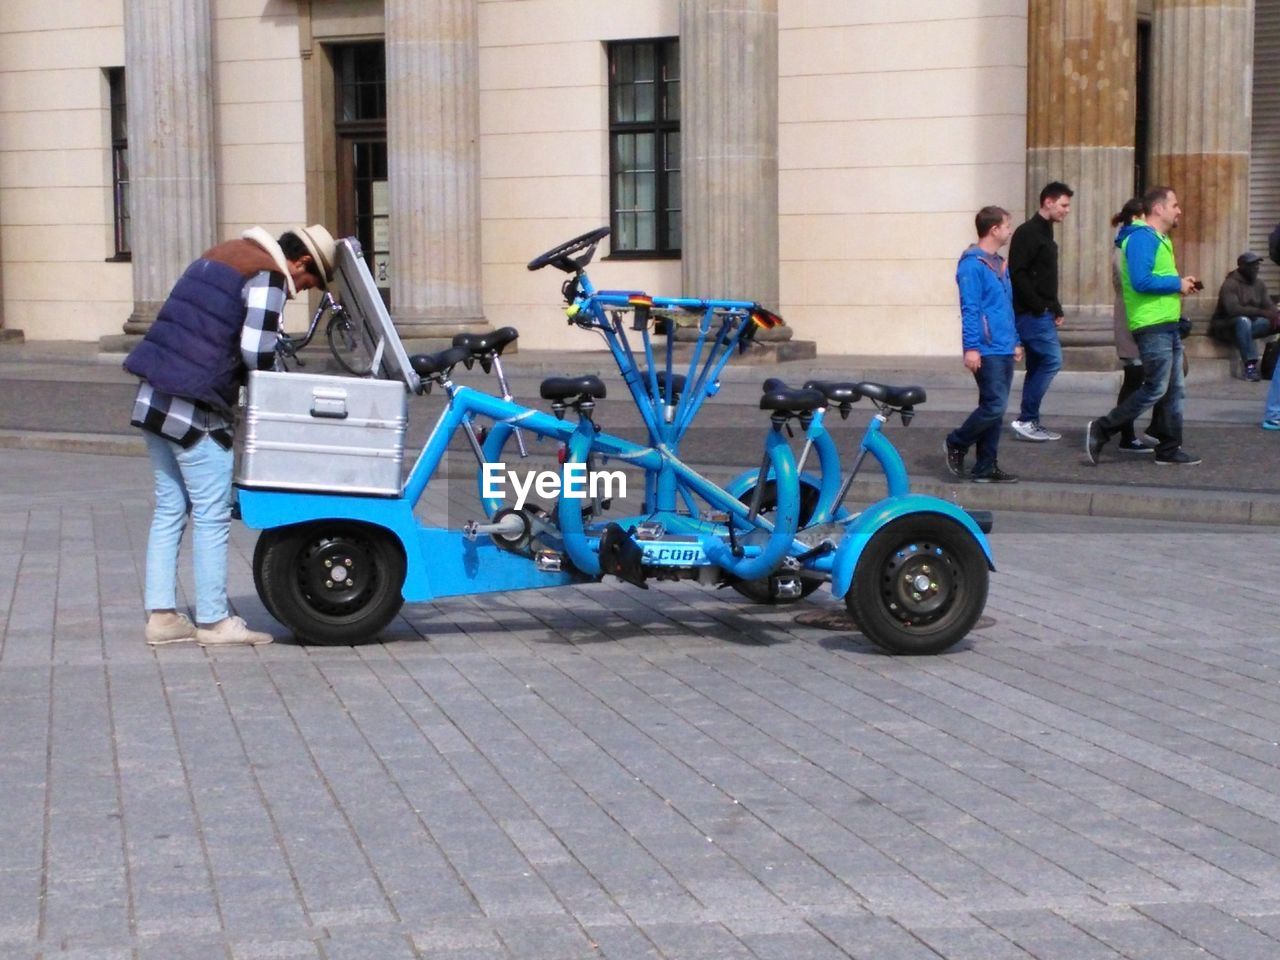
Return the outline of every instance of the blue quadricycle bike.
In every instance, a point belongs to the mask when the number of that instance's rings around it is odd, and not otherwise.
[[[646,442],[634,442],[598,429],[593,414],[607,387],[597,376],[551,377],[540,384],[549,413],[512,400],[502,368],[502,352],[519,334],[512,328],[458,337],[448,351],[406,357],[382,306],[353,241],[340,241],[338,264],[356,313],[366,317],[374,368],[403,379],[413,393],[442,387],[446,406],[397,495],[239,487],[240,516],[261,532],[254,560],[255,579],[266,608],[305,642],[349,644],[373,639],[407,601],[591,582],[609,574],[643,589],[651,579],[687,580],[732,588],[757,603],[796,601],[828,582],[867,638],[890,653],[938,653],[965,637],[983,612],[993,560],[984,532],[990,522],[944,500],[911,493],[905,465],[881,428],[896,414],[907,424],[926,396],[923,387],[813,380],[797,388],[772,377],[764,382],[759,407],[768,416],[759,464],[720,487],[681,459],[681,446],[703,402],[718,392],[723,368],[762,328],[782,321],[753,301],[650,297],[639,291],[595,290],[586,270],[608,229],[603,227],[562,244],[529,262],[530,271],[551,266],[569,274],[562,287],[569,323],[603,335],[644,424]],[[461,433],[476,460],[482,514],[452,530],[425,524],[414,515],[454,438]],[[484,488],[485,470],[526,452],[525,436],[550,439],[560,444],[559,491],[553,507],[513,506]],[[611,464],[644,474],[644,496],[639,514],[606,519],[606,502],[585,494],[589,479]],[[863,397],[875,407],[847,474],[825,418],[833,408],[845,418]],[[886,496],[852,514],[842,503],[867,455],[876,459],[886,479]],[[455,367],[479,365],[498,374],[500,396],[454,382]],[[677,331],[689,340],[686,371],[676,373]],[[794,424],[804,438],[798,462],[788,438]]]

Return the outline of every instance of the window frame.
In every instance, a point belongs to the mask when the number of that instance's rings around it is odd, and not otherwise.
[[[673,171],[666,170],[665,147],[667,135],[681,133],[681,113],[678,109],[676,119],[669,119],[661,99],[667,83],[667,67],[672,61],[667,52],[674,51],[674,64],[679,67],[679,36],[668,36],[610,41],[606,43],[606,95],[608,99],[608,195],[611,242],[607,260],[678,260],[682,257],[683,239],[682,220],[680,246],[670,246],[670,212],[684,213],[682,207],[677,211],[669,210],[670,173],[683,174],[680,166]],[[618,135],[649,133],[654,135],[654,207],[656,248],[617,249],[618,207],[616,195],[615,147]],[[647,45],[653,48],[654,60],[655,106],[653,119],[644,121],[621,121],[616,118],[614,80],[616,56],[623,48],[637,49]],[[677,71],[676,84],[683,84]]]
[[[364,198],[371,206],[367,210],[362,207],[362,184],[372,190],[373,179],[364,180],[358,177],[356,153],[381,147],[383,163],[387,162],[387,82],[385,64],[386,41],[382,39],[361,39],[327,44],[327,52],[333,67],[333,104],[332,129],[335,145],[337,200],[337,224],[341,232],[351,231],[360,241],[365,259],[376,281],[379,275],[378,256],[383,255],[389,263],[392,251],[377,248],[374,242],[376,221],[385,218],[389,232],[392,211],[382,217],[373,211],[371,197]],[[359,67],[371,61],[355,64],[357,56],[381,50],[381,70],[369,78],[360,76]],[[360,106],[372,106],[372,111],[357,110],[358,117],[344,118],[344,97],[349,87]],[[378,285],[385,303],[390,304],[390,285]],[[343,60],[351,55],[355,69],[348,73]],[[362,97],[372,92],[372,102],[363,101]]]
[[[103,72],[107,82],[110,150],[110,170],[113,206],[113,255],[106,258],[107,262],[132,262],[130,237],[131,219],[127,194],[130,181],[128,173],[127,98],[125,82],[125,67],[103,67]]]

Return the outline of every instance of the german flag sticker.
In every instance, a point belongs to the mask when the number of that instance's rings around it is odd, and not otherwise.
[[[767,329],[773,329],[777,327],[785,326],[785,322],[782,317],[762,307],[757,306],[751,313],[751,317],[755,325],[760,328]]]

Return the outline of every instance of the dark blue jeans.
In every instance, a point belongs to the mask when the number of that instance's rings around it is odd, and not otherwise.
[[[976,445],[976,460],[972,471],[976,476],[987,473],[996,466],[998,447],[1014,371],[1014,360],[1012,355],[984,356],[980,367],[974,374],[979,393],[979,404],[959,428],[947,436],[947,443],[953,448],[967,452],[970,447]]]
[[[1062,363],[1062,351],[1053,313],[1046,312],[1040,315],[1020,314],[1015,315],[1015,325],[1025,352],[1025,366],[1026,372],[1022,393],[1019,420],[1039,422],[1041,403]]]
[[[1272,325],[1269,319],[1261,316],[1257,317],[1238,316],[1233,318],[1231,330],[1232,338],[1238,350],[1243,361],[1257,360],[1259,355],[1254,340],[1268,337],[1272,332]]]
[[[1185,393],[1182,362],[1183,346],[1176,325],[1151,332],[1135,331],[1134,335],[1142,360],[1143,380],[1140,387],[1094,424],[1105,440],[1121,431],[1124,424],[1140,416],[1149,409],[1155,408],[1151,430],[1159,441],[1156,450],[1158,456],[1170,456],[1182,446],[1183,404]]]

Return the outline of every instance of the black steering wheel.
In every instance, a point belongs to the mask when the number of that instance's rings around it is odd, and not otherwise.
[[[535,271],[549,265],[568,273],[575,273],[583,269],[592,260],[598,242],[610,234],[610,227],[600,227],[572,239],[544,253],[530,261],[527,266],[528,270]],[[584,250],[588,251],[576,259],[571,256]]]

